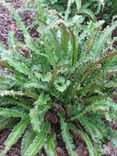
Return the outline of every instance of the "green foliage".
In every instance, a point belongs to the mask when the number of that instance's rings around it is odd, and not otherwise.
[[[91,19],[95,21],[97,16],[100,19],[106,20],[104,21],[109,24],[112,20],[115,15],[116,18],[117,12],[117,1],[115,0],[71,0],[71,4],[68,10],[68,12],[66,12],[68,1],[69,0],[45,0],[46,4],[50,6],[49,7],[54,9],[61,13],[62,15],[69,14],[70,19],[71,18],[77,15],[80,16],[79,21],[82,16],[82,19],[87,18]]]
[[[102,155],[102,143],[108,136],[113,134],[114,131],[105,124],[103,119],[110,120],[117,120],[117,107],[113,99],[117,94],[113,91],[117,86],[117,50],[113,46],[113,41],[114,39],[111,34],[117,26],[117,22],[113,22],[110,26],[107,26],[104,30],[102,29],[103,21],[95,22],[89,22],[85,25],[82,25],[78,22],[71,19],[70,23],[68,19],[70,6],[68,6],[65,20],[55,11],[45,10],[43,1],[38,1],[38,7],[36,8],[39,13],[37,17],[39,24],[38,30],[39,34],[39,39],[33,40],[29,34],[27,29],[19,16],[18,10],[12,9],[10,5],[3,0],[0,0],[4,7],[6,7],[14,17],[25,37],[25,42],[21,44],[19,41],[15,41],[20,44],[13,45],[16,43],[11,41],[10,49],[6,50],[4,46],[0,46],[0,65],[2,69],[0,72],[0,78],[4,83],[0,82],[0,119],[0,129],[4,129],[6,127],[10,127],[10,123],[12,122],[12,131],[5,142],[5,149],[1,155],[5,155],[14,143],[22,136],[21,154],[24,156],[35,156],[43,147],[48,155],[57,155],[56,147],[57,141],[56,136],[61,134],[69,155],[73,156],[77,155],[75,150],[75,146],[73,143],[73,137],[71,131],[75,131],[80,134],[87,146],[90,156],[97,156]],[[29,55],[23,55],[19,52],[21,47],[27,47]],[[56,134],[53,124],[58,124],[61,128],[60,134]],[[81,127],[77,127],[74,123],[74,121],[78,121],[81,125]],[[78,9],[81,4],[80,1],[75,1]],[[111,76],[113,80],[109,80]],[[55,117],[54,122],[52,119]]]
[[[11,147],[15,142],[16,144],[16,142],[18,139],[22,134],[29,123],[29,119],[26,118],[28,117],[24,118],[15,126],[14,127],[12,131],[5,142],[5,148],[3,153],[6,154],[7,152]]]
[[[31,129],[27,131],[24,136],[22,140],[21,149],[21,155],[24,155],[30,144],[32,144],[34,137],[35,139],[36,133]]]
[[[64,118],[63,115],[59,114],[61,115],[59,115],[61,120],[60,121],[61,125],[62,135],[64,142],[65,142],[68,153],[70,156],[77,156],[77,153],[75,152],[75,148],[73,144],[73,140],[71,136],[70,137],[69,129],[67,123],[66,123]]]
[[[70,124],[68,125],[69,129],[71,129],[79,133],[82,137],[87,145],[88,151],[89,149],[89,154],[92,156],[96,155],[96,153],[92,143],[89,137],[86,133],[82,131],[77,129],[74,125]]]
[[[95,21],[96,19],[95,15],[100,12],[103,8],[106,2],[107,1],[101,0],[53,0],[55,1],[49,0],[45,0],[46,5],[47,4],[52,8],[56,10],[62,14],[65,15],[66,20],[69,16],[72,17],[77,14],[78,15],[82,15],[83,17],[87,17]],[[65,11],[66,10],[68,11]]]
[[[116,10],[117,6],[117,1],[115,0],[108,0],[103,11],[103,17],[102,18],[107,22],[105,23],[110,23],[113,17],[115,16],[116,18],[117,12],[117,8]]]
[[[37,154],[38,152],[42,147],[46,139],[48,131],[49,126],[50,125],[46,124],[41,128],[41,132],[38,134],[37,135],[34,139],[32,144],[30,144],[25,153],[24,156],[33,156]]]
[[[56,139],[54,135],[53,134],[51,135],[47,138],[47,142],[44,147],[48,156],[57,156],[56,146],[57,142],[56,144]]]

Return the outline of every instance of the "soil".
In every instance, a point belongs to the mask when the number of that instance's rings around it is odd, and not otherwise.
[[[5,48],[7,49],[9,48],[8,39],[8,33],[11,31],[15,31],[17,39],[23,42],[25,40],[21,31],[18,27],[15,21],[10,15],[8,11],[0,4],[0,42],[4,44]],[[74,133],[75,137],[74,142],[79,155],[80,156],[88,156],[88,152],[85,144],[79,135],[75,134]],[[111,142],[108,142],[103,145],[104,149],[105,156],[117,156],[117,147],[114,147]],[[26,26],[30,26],[33,20],[36,16],[36,13],[32,12],[23,12],[21,15],[22,18]],[[68,155],[66,151],[65,146],[61,138],[61,136],[60,135],[57,139],[58,143],[56,147],[56,150],[58,154],[58,156],[66,156]],[[13,145],[9,152],[5,155],[8,156],[20,156],[20,149],[21,139],[19,139],[15,145]],[[6,129],[1,131],[0,132],[0,149],[4,149],[4,143],[11,130],[10,129]],[[6,1],[11,3],[15,8],[21,8],[23,5],[23,0],[6,0]],[[38,34],[35,27],[31,28],[29,28],[29,31],[31,35],[33,38],[37,38],[38,36]],[[117,129],[117,122],[112,122],[108,124],[115,129]],[[55,124],[54,129],[55,127],[56,133],[59,133],[60,129],[59,125]],[[37,156],[46,156],[43,151]],[[114,34],[116,34],[115,32]]]

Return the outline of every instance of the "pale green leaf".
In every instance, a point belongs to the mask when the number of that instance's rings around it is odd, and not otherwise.
[[[46,142],[44,147],[45,147],[46,152],[48,156],[57,156],[56,147],[56,140],[54,135],[50,135],[47,140],[47,142]]]
[[[57,77],[57,78],[54,83],[56,89],[61,92],[64,92],[70,84],[70,81],[68,79],[67,81],[62,77]]]
[[[21,145],[21,155],[24,156],[24,155],[30,144],[32,144],[33,141],[36,135],[35,132],[31,131],[33,130],[31,129],[27,131],[23,137]]]

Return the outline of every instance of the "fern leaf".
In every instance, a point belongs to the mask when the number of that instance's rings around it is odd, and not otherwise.
[[[62,23],[61,30],[61,46],[63,47],[65,54],[68,53],[68,46],[69,38],[70,36],[66,26],[63,24]]]
[[[41,107],[38,108],[37,104],[33,109],[30,110],[30,117],[32,125],[33,128],[35,132],[40,132],[41,128],[42,123],[43,125],[45,114],[48,110],[50,107],[51,106],[45,106],[45,105]]]
[[[62,60],[61,59],[63,55],[62,46],[61,48],[61,43],[58,38],[58,34],[60,34],[55,30],[50,30],[51,36],[51,38],[49,40],[51,39],[51,41],[55,55],[56,57],[55,58],[57,63],[58,60]],[[57,24],[56,22],[55,26],[56,28],[56,24]],[[64,41],[65,41],[65,40],[64,39]]]
[[[50,99],[48,95],[47,96],[43,94],[41,94],[38,99],[35,103],[35,107],[34,108],[30,110],[30,117],[32,125],[33,128],[35,132],[40,132],[41,126],[42,125],[44,121],[45,113],[49,110],[51,106],[50,107],[50,103],[47,102],[50,100]],[[45,104],[49,103],[48,104],[48,105]]]
[[[10,101],[13,102],[13,103],[19,105],[17,106],[21,106],[26,109],[29,110],[33,107],[32,106],[28,101],[21,99],[18,100],[16,99],[17,100],[13,99],[10,98]]]
[[[39,132],[33,141],[33,143],[29,145],[28,149],[27,150],[24,155],[25,156],[35,156],[40,150],[44,144],[46,140],[47,134],[49,129],[49,125],[47,124],[45,124],[41,129],[40,134]]]
[[[39,106],[48,105],[46,104],[50,101],[50,97],[48,95],[44,94],[40,94],[40,95],[35,103],[37,106],[38,104],[38,108]]]
[[[56,140],[54,135],[50,135],[47,140],[47,143],[46,141],[44,148],[45,146],[45,150],[48,156],[57,156],[56,147]]]
[[[5,108],[1,108],[0,106],[0,116],[13,117],[24,117],[25,115],[25,113],[17,110],[18,109],[15,109],[11,108],[13,109]]]
[[[73,31],[69,29],[70,31],[70,36],[71,34],[70,38],[71,36],[70,42],[71,40],[71,44],[72,50],[71,48],[72,52],[72,64],[73,66],[76,62],[78,58],[78,53],[79,51],[77,42],[77,38]]]
[[[32,144],[33,141],[36,135],[35,132],[34,132],[30,129],[31,130],[27,131],[23,137],[21,145],[21,155],[24,156],[24,155],[30,144]]]
[[[30,72],[27,66],[22,62],[20,63],[21,62],[16,62],[12,60],[9,60],[8,62],[10,66],[13,66],[11,67],[15,68],[15,70],[26,75],[29,75]]]
[[[16,124],[15,120],[11,118],[3,117],[0,116],[0,130],[2,130],[6,128],[12,127]]]
[[[9,122],[9,119],[5,118],[1,117],[3,118],[0,117],[0,130],[5,128]]]
[[[15,78],[14,78],[14,75],[10,75],[11,74],[5,73],[2,71],[2,72],[0,72],[0,80],[3,80],[5,82],[8,83],[8,85],[12,87],[15,84]],[[0,83],[3,83],[0,81]],[[9,85],[9,83],[12,83]],[[10,88],[9,86],[8,88]],[[2,87],[1,87],[2,88]],[[3,89],[2,90],[3,90]]]
[[[26,90],[28,91],[24,92],[24,96],[31,98],[35,100],[39,99],[38,98],[38,94],[37,93],[30,91],[32,90]]]
[[[100,125],[101,125],[102,128],[104,124],[105,123],[102,124],[99,124],[102,122],[100,121],[101,122],[99,123],[96,121],[101,119],[96,117],[95,116],[94,122],[89,119],[88,118],[84,116],[84,119],[83,116],[80,117],[80,122],[85,128],[87,132],[89,132],[91,136],[94,141],[101,140],[102,140],[104,136],[100,130],[99,126],[100,128]]]
[[[77,153],[75,152],[75,148],[73,144],[73,140],[69,132],[69,129],[67,123],[66,123],[64,118],[62,114],[59,114],[61,127],[62,132],[62,136],[64,141],[66,145],[66,147],[70,156],[77,156]]]
[[[29,88],[27,89],[34,88],[45,90],[48,90],[48,88],[46,84],[42,83],[28,82],[24,84],[24,86],[26,89]]]
[[[99,55],[101,51],[102,51],[104,46],[107,41],[108,38],[112,32],[117,26],[117,22],[116,22],[114,23],[113,23],[111,27],[109,27],[104,30],[102,36],[101,34],[99,40],[98,40],[96,45],[95,46],[95,54],[98,55]]]
[[[53,67],[54,69],[56,66],[57,61],[56,57],[53,46],[52,44],[54,43],[51,43],[49,39],[45,36],[44,35],[44,39],[45,49],[48,59],[50,63]]]
[[[24,95],[22,91],[18,91],[10,90],[11,91],[7,90],[2,90],[4,91],[0,91],[0,97],[9,96],[13,96],[17,95],[22,96]]]
[[[5,79],[0,77],[0,79],[3,81],[0,81],[0,89],[1,91],[10,89],[16,84],[11,80],[13,79],[9,80],[11,79]]]
[[[87,46],[86,52],[89,53],[93,47],[94,45],[94,40],[96,35],[100,30],[100,26],[98,26],[98,27],[93,29],[92,32],[91,37],[88,37],[87,42],[86,40]]]
[[[5,155],[9,149],[10,149],[12,145],[16,143],[16,141],[20,138],[24,131],[26,127],[29,123],[29,119],[27,118],[28,117],[24,118],[15,126],[10,134],[5,142],[5,150],[3,152]]]
[[[39,112],[38,107],[36,107],[30,110],[30,117],[32,125],[33,128],[35,132],[40,132],[40,126],[39,125],[43,123],[40,123],[39,116]]]

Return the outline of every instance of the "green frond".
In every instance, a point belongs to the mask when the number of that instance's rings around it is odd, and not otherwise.
[[[117,107],[115,103],[116,102],[113,102],[111,98],[105,98],[107,99],[99,100],[101,101],[95,100],[96,101],[92,103],[94,104],[87,106],[86,106],[85,110],[84,110],[79,114],[82,116],[90,112],[94,112],[95,113],[99,111],[101,115],[101,112],[104,116],[105,113],[108,113],[112,111],[117,111]]]
[[[44,123],[40,121],[39,116],[39,112],[38,107],[34,107],[34,108],[30,110],[30,117],[32,125],[33,128],[35,132],[40,132],[40,125]]]
[[[44,37],[44,41],[45,49],[48,59],[48,60],[53,67],[54,68],[56,67],[57,59],[57,55],[56,57],[55,51],[52,45],[51,47],[51,44],[53,44],[49,38],[47,36],[46,38],[46,34]],[[49,35],[49,34],[48,33],[48,35]]]
[[[70,31],[70,35],[71,39],[70,37],[71,44],[72,50],[71,48],[72,54],[72,64],[73,66],[76,62],[78,57],[79,51],[78,46],[76,33],[75,35],[74,33],[71,29]]]
[[[12,74],[8,71],[2,71],[1,69],[0,74],[0,90],[2,94],[2,90],[4,93],[4,89],[5,91],[10,89],[16,84],[16,80],[14,76],[14,74]]]
[[[9,118],[1,116],[0,117],[0,130],[1,130],[11,127],[12,128],[17,122],[18,121],[12,118]]]
[[[61,26],[61,45],[66,55],[67,52],[68,54],[68,48],[69,50],[68,45],[70,37],[70,35],[67,27],[63,24]]]
[[[56,147],[57,142],[56,141],[54,134],[53,134],[49,136],[48,137],[44,147],[46,152],[48,156],[57,156]]]
[[[32,144],[33,141],[36,135],[34,131],[31,129],[27,131],[26,131],[25,135],[23,137],[21,145],[21,155],[24,156],[24,155],[28,148],[30,144]]]
[[[40,83],[32,82],[28,82],[24,84],[24,88],[28,89],[32,88],[36,89],[37,87],[37,89],[48,90],[48,88],[46,84],[47,83]]]
[[[44,105],[40,107],[38,107],[37,105],[32,109],[30,111],[30,117],[32,125],[32,129],[33,128],[35,132],[40,132],[41,128],[44,123],[44,121],[45,115],[50,108],[50,107],[51,106],[47,105],[48,106]]]
[[[8,108],[4,108],[0,107],[0,116],[9,117],[25,117],[26,113],[25,115],[25,112],[18,111],[17,109],[13,109],[12,107],[12,109]]]
[[[104,139],[108,134],[107,132],[108,130],[107,125],[106,127],[103,121],[101,121],[100,116],[99,116],[95,114],[95,119],[93,116],[93,120],[89,119],[88,120],[88,116],[84,116],[84,119],[82,116],[79,118],[80,122],[84,128],[85,128],[87,132],[89,132],[92,138],[95,142],[99,142],[99,141]]]
[[[75,148],[73,144],[73,140],[71,135],[70,134],[67,122],[65,122],[65,120],[62,114],[59,114],[61,127],[62,132],[62,136],[64,141],[66,145],[66,147],[70,156],[77,156],[77,153],[75,152]]]
[[[28,110],[30,110],[32,107],[32,105],[27,101],[23,99],[18,98],[20,99],[15,99],[9,98],[10,101],[18,106],[20,106]],[[5,98],[6,100],[6,97]]]
[[[17,141],[21,136],[24,132],[25,129],[29,123],[29,119],[27,118],[28,117],[24,118],[15,126],[10,134],[5,142],[5,150],[3,152],[5,155],[9,149],[10,149],[13,144],[17,142]]]
[[[49,129],[49,125],[47,124],[45,124],[41,129],[40,133],[37,134],[37,135],[34,139],[32,143],[33,144],[30,144],[24,155],[25,156],[36,156],[36,155],[40,150],[44,144],[46,140],[47,134]]]
[[[27,90],[24,92],[24,96],[28,97],[29,98],[33,98],[31,99],[37,100],[38,98],[38,94],[37,93],[32,91],[33,90]]]
[[[26,65],[22,62],[20,63],[21,62],[16,62],[12,60],[11,60],[7,63],[9,63],[9,65],[13,67],[14,68],[16,68],[14,69],[20,73],[22,73],[26,75],[29,75],[30,71]]]
[[[0,97],[9,96],[16,96],[14,95],[23,96],[24,95],[22,91],[18,91],[10,90],[2,90],[4,91],[0,91]]]
[[[109,36],[110,36],[110,33],[111,35],[113,31],[117,26],[117,22],[116,22],[112,24],[112,26],[105,28],[105,29],[102,34],[98,40],[96,45],[95,46],[96,50],[95,48],[95,54],[98,55],[99,55],[102,50],[103,50],[104,46],[107,41]]]
[[[47,111],[51,108],[50,101],[49,103],[50,99],[49,96],[41,94],[38,99],[35,103],[35,104],[34,108],[30,109],[30,115],[29,113],[30,117],[30,118],[32,125],[32,126],[35,132],[40,132],[41,128],[44,123],[45,113],[46,115]],[[48,102],[48,106],[47,104]]]

